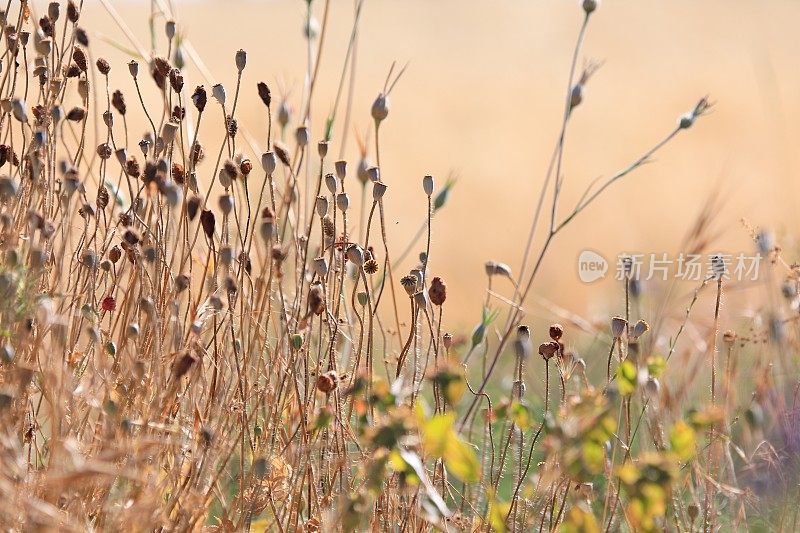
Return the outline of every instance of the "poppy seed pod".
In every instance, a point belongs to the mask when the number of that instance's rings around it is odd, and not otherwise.
[[[207,103],[207,94],[203,85],[198,85],[192,95],[192,99],[193,103],[198,111],[202,113]]]
[[[584,12],[588,15],[595,11],[597,8],[600,0],[583,0],[582,5]]]
[[[96,66],[98,70],[102,75],[107,76],[110,72],[111,67],[109,63],[103,58],[99,58],[96,62]]]
[[[446,300],[447,294],[446,285],[443,280],[439,277],[434,277],[431,282],[429,290],[429,295],[431,302],[435,305],[439,306],[443,305]]]
[[[233,196],[226,194],[220,196],[218,201],[218,205],[223,214],[224,215],[228,215],[233,209],[234,203]]]
[[[318,153],[319,157],[324,159],[327,155],[328,151],[328,142],[326,141],[320,141],[318,144]]]
[[[347,166],[347,162],[344,160],[340,160],[335,162],[335,170],[336,176],[340,180],[344,181],[346,176]]]
[[[384,93],[380,93],[375,100],[372,105],[371,112],[372,117],[376,122],[380,122],[388,117],[389,108],[388,97]]]
[[[370,167],[367,171],[367,176],[369,180],[369,181],[376,182],[380,181],[380,169],[377,167]]]
[[[322,278],[326,277],[329,269],[328,265],[328,261],[326,257],[322,256],[314,259],[313,264],[314,271],[318,277]]]
[[[408,296],[412,296],[416,292],[417,280],[416,276],[410,275],[406,275],[400,279],[400,282],[406,292]]]
[[[275,227],[272,219],[266,219],[261,223],[260,230],[260,234],[263,240],[268,244],[270,243],[273,238],[275,234]]]
[[[485,271],[488,276],[501,276],[508,277],[510,280],[512,277],[512,273],[511,268],[507,265],[503,263],[493,261],[489,261],[485,263]]]
[[[176,24],[174,20],[170,20],[165,23],[165,34],[170,41],[175,37],[176,33]]]
[[[560,347],[559,343],[555,341],[551,341],[549,342],[540,344],[539,349],[539,353],[547,362],[559,351]]]
[[[336,202],[337,208],[343,212],[345,212],[348,210],[350,201],[348,193],[339,193],[336,197]]]
[[[304,147],[309,144],[310,137],[308,129],[304,126],[301,126],[296,129],[295,133],[295,137],[296,141],[299,146]]]
[[[218,172],[218,178],[222,186],[227,189],[231,186],[233,181],[229,173],[222,167]]]
[[[627,322],[624,318],[619,316],[616,316],[611,318],[612,333],[613,339],[618,339],[622,336],[625,331],[627,326]]]
[[[331,370],[319,375],[316,382],[316,387],[319,391],[324,393],[329,394],[335,390],[338,386],[340,380],[335,370]]]
[[[338,189],[338,181],[337,177],[332,174],[327,174],[325,177],[325,183],[327,188],[331,194],[335,194]]]
[[[553,324],[549,327],[549,334],[551,339],[555,341],[559,341],[563,335],[564,330],[562,325],[557,323]]]
[[[429,197],[433,194],[434,188],[434,180],[432,176],[426,175],[423,179],[423,189],[426,195]]]
[[[247,61],[247,53],[243,49],[239,49],[236,53],[235,57],[235,61],[237,69],[240,73],[245,69]]]
[[[359,162],[357,170],[357,176],[360,182],[364,185],[369,181],[369,176],[368,171],[371,167],[370,163],[366,157],[363,157]]]
[[[354,244],[349,246],[346,250],[346,255],[347,259],[356,265],[359,266],[363,265],[365,258],[363,248],[356,244]]]
[[[279,107],[278,112],[278,122],[284,129],[289,122],[291,118],[291,108],[288,102],[284,100]]]
[[[428,292],[424,290],[419,291],[414,294],[414,298],[416,305],[422,308],[427,308],[429,303]]]
[[[226,94],[224,86],[221,84],[217,84],[212,87],[212,95],[220,104],[224,106],[226,101]]]
[[[266,107],[269,108],[271,104],[271,91],[265,82],[260,82],[257,84],[257,88],[259,96]]]
[[[448,350],[452,347],[453,341],[453,335],[450,333],[445,333],[442,338],[443,344],[446,350]]]
[[[43,57],[48,57],[52,52],[52,41],[50,38],[46,38],[37,41],[35,45],[36,50],[39,55]]]
[[[176,290],[179,294],[184,291],[188,288],[190,283],[190,279],[188,275],[184,274],[179,274],[175,279],[175,284]]]
[[[14,98],[11,103],[12,105],[13,116],[21,123],[28,123],[28,115],[27,106],[24,100],[18,98]]]
[[[131,60],[128,64],[130,74],[135,80],[138,76],[139,70],[139,65],[137,61],[135,60]]]
[[[261,158],[261,162],[263,170],[265,171],[267,175],[271,175],[276,168],[277,164],[277,159],[274,152],[269,151],[262,154]]]
[[[646,333],[650,328],[649,324],[645,321],[640,319],[634,326],[632,333],[634,339],[637,339]]]
[[[327,197],[323,196],[317,196],[315,205],[318,216],[323,217],[327,214],[328,210],[328,201]]]
[[[178,126],[171,122],[165,122],[162,128],[161,136],[165,144],[171,144],[175,139],[176,135],[178,131]]]
[[[514,342],[514,347],[515,355],[520,359],[524,360],[529,357],[532,349],[530,339],[530,330],[528,326],[524,325],[520,325],[517,329],[516,338]]]
[[[373,185],[373,197],[374,201],[380,201],[386,193],[387,187],[384,183],[380,182],[375,182]]]
[[[308,305],[309,311],[317,315],[321,315],[325,309],[324,291],[320,282],[315,282],[310,286],[308,297]]]

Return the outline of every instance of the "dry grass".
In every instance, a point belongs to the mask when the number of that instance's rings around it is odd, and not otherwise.
[[[753,231],[754,243],[766,257],[763,306],[745,333],[724,332],[720,310],[735,282],[714,272],[685,295],[677,285],[666,290],[653,315],[640,320],[642,298],[631,279],[621,280],[618,301],[608,302],[609,321],[599,326],[546,302],[546,307],[563,322],[542,333],[528,328],[525,305],[534,299],[538,274],[558,264],[548,252],[563,230],[610,187],[647,163],[665,145],[691,128],[712,106],[703,97],[643,153],[609,176],[592,182],[575,204],[565,207],[563,165],[571,117],[586,104],[584,90],[599,64],[578,64],[596,4],[585,0],[566,86],[563,117],[529,230],[502,226],[525,239],[520,270],[490,260],[481,321],[469,335],[449,332],[447,284],[430,268],[434,214],[445,208],[453,183],[422,177],[419,202],[399,214],[415,223],[425,213],[417,238],[405,248],[390,247],[384,196],[392,193],[381,169],[381,126],[391,123],[389,96],[402,85],[403,67],[393,65],[370,111],[373,127],[360,141],[362,159],[349,164],[332,154],[344,153],[353,114],[365,106],[352,100],[361,0],[355,2],[352,28],[329,117],[311,117],[314,94],[324,56],[328,11],[338,7],[320,1],[321,25],[307,36],[306,84],[294,103],[275,101],[268,85],[247,81],[247,52],[235,54],[236,86],[189,83],[186,60],[206,71],[163,1],[153,1],[152,40],[149,52],[107,2],[101,2],[118,23],[121,48],[132,47],[130,64],[111,65],[94,55],[76,3],[53,3],[42,13],[10,1],[4,14],[0,112],[0,200],[2,261],[0,265],[0,527],[10,531],[62,530],[464,530],[563,531],[797,529],[798,392],[797,365],[798,268],[787,263],[767,232]],[[705,252],[713,240],[710,201],[685,241],[686,250]],[[246,132],[236,121],[241,98],[262,102],[263,130]],[[415,252],[420,263],[408,273],[391,269]],[[132,76],[135,93],[116,92],[113,80]],[[582,359],[571,347],[594,336]],[[128,128],[128,120],[146,128],[141,138]]]

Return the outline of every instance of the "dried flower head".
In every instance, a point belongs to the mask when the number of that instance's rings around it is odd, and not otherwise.
[[[446,300],[447,294],[447,290],[445,282],[438,276],[432,279],[429,289],[429,295],[431,302],[435,305],[439,306],[443,305]]]

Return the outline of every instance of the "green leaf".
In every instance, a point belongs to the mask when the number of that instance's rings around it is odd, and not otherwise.
[[[637,372],[634,363],[629,360],[625,360],[617,367],[616,376],[620,393],[624,396],[629,396],[636,390],[637,376]]]
[[[523,431],[528,430],[531,426],[531,419],[532,419],[529,408],[520,402],[514,401],[511,406],[511,417],[514,424]]]
[[[681,461],[685,462],[690,460],[694,456],[696,448],[696,437],[695,432],[684,420],[680,420],[673,425],[670,434],[670,445],[672,450]]]
[[[661,356],[652,356],[647,358],[647,362],[648,372],[650,376],[656,378],[660,378],[666,366],[666,360]]]
[[[449,471],[460,480],[466,483],[477,482],[480,476],[480,464],[472,447],[468,444],[461,440],[454,429],[455,418],[453,413],[437,415],[425,422],[422,428],[422,435],[423,445],[427,453],[434,456],[443,458]]]

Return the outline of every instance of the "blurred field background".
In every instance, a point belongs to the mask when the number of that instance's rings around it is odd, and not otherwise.
[[[737,2],[709,0],[632,1],[606,0],[590,26],[583,58],[603,61],[572,121],[565,158],[564,213],[593,178],[617,171],[661,138],[700,96],[708,94],[716,105],[711,115],[674,142],[650,164],[616,185],[558,237],[547,258],[535,292],[578,313],[607,315],[610,301],[619,302],[618,288],[610,278],[586,287],[576,277],[577,255],[587,247],[611,258],[624,251],[677,253],[681,240],[709,195],[726,200],[714,223],[721,233],[716,249],[736,252],[754,249],[741,220],[775,229],[789,261],[795,258],[793,243],[782,233],[798,224],[800,117],[800,69],[796,59],[799,4],[794,1]],[[583,15],[572,0],[367,0],[359,32],[353,121],[346,156],[353,169],[359,157],[353,131],[365,135],[371,127],[369,111],[393,61],[409,66],[392,95],[390,116],[381,128],[382,177],[390,187],[387,201],[391,246],[398,255],[418,228],[425,214],[421,176],[432,173],[440,186],[451,173],[459,179],[447,205],[435,218],[431,269],[448,282],[450,324],[468,327],[478,319],[484,294],[483,262],[490,259],[506,262],[517,272],[533,209],[558,132],[571,50]],[[232,93],[235,82],[234,53],[241,47],[249,52],[238,116],[240,127],[264,143],[264,112],[255,90],[257,80],[270,83],[276,103],[287,95],[296,110],[300,107],[307,58],[303,31],[306,3],[300,0],[242,1],[172,1],[179,27],[215,78]],[[353,18],[353,1],[333,0],[312,113],[312,144],[320,140],[335,94]],[[114,42],[129,47],[99,0],[86,0],[81,24],[89,29],[107,28],[107,34],[91,34],[93,47],[118,66],[130,55],[101,40],[114,34]],[[147,50],[150,1],[116,1],[111,2]],[[135,95],[131,77],[120,67],[111,72],[111,88]],[[187,89],[207,82],[188,59]],[[214,153],[218,142],[207,130],[200,140]],[[546,318],[550,315],[530,301],[528,313]],[[340,120],[333,139],[334,155],[342,134]],[[156,21],[157,37],[163,44],[163,21]],[[324,2],[313,2],[318,21]],[[144,126],[132,125],[132,135],[140,135]],[[398,271],[413,266],[409,260]]]

